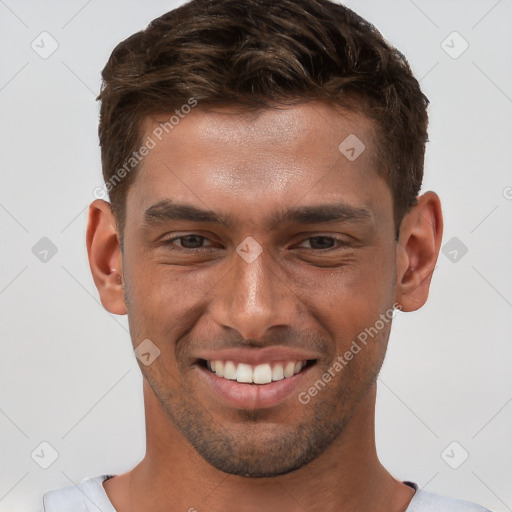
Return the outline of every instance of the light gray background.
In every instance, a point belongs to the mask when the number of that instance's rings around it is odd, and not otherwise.
[[[130,345],[126,319],[108,314],[101,306],[88,267],[84,239],[87,209],[94,188],[101,184],[97,126],[100,72],[115,44],[182,2],[164,1],[91,0],[45,1],[0,0],[0,318],[0,511],[37,511],[43,490],[68,485],[89,476],[123,472],[135,465],[144,455],[144,428],[141,375]],[[393,328],[390,347],[382,374],[377,407],[377,439],[380,458],[396,477],[415,481],[429,490],[478,502],[498,511],[512,510],[512,388],[511,384],[512,240],[512,0],[393,0],[352,0],[346,4],[375,24],[392,43],[405,53],[432,104],[425,187],[438,191],[444,204],[445,224],[444,245],[456,236],[469,250],[440,256],[428,304],[418,312],[398,315]],[[50,33],[60,47],[45,60],[30,47],[44,30]],[[44,263],[31,250],[43,237],[48,237],[59,251]],[[31,456],[43,463],[51,452],[39,444],[48,441],[60,455],[48,469],[42,469]],[[463,49],[464,40],[450,34],[456,30],[470,46],[458,59],[450,57]],[[448,467],[461,461],[465,450],[470,456],[457,470]],[[449,448],[443,460],[442,451],[455,440],[459,444]]]

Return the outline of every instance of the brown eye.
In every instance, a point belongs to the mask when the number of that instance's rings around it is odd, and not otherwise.
[[[335,246],[336,241],[333,237],[323,236],[318,236],[316,237],[311,237],[304,241],[305,242],[309,241],[310,248],[320,250],[325,249],[329,249]]]
[[[179,240],[179,244],[178,246],[184,249],[199,249],[204,247],[203,244],[207,239],[206,237],[194,234],[183,236],[177,237],[172,239],[167,242],[169,244],[173,244]]]
[[[201,247],[205,239],[205,238],[200,236],[194,235],[190,235],[188,236],[182,237],[180,238],[182,247],[187,248],[197,248]]]

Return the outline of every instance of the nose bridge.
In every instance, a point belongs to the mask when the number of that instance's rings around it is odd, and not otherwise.
[[[241,244],[237,253],[232,253],[231,268],[214,294],[213,303],[213,311],[214,319],[219,325],[234,328],[246,339],[257,339],[264,335],[269,328],[279,325],[288,325],[292,323],[295,314],[296,306],[293,294],[278,275],[278,269],[273,260],[272,255],[263,250],[256,258],[245,257],[243,249],[249,247],[249,252],[255,248]]]

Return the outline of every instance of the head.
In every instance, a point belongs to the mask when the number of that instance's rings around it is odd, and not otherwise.
[[[432,192],[419,197],[427,132],[427,101],[402,54],[388,44],[375,28],[348,9],[327,0],[195,0],[152,21],[147,28],[117,45],[103,71],[99,133],[104,177],[111,204],[98,200],[91,205],[87,241],[91,269],[104,306],[112,313],[128,314],[133,347],[149,339],[160,355],[149,364],[140,363],[141,371],[169,421],[206,461],[224,472],[246,476],[273,476],[296,470],[320,456],[343,433],[361,402],[373,387],[385,355],[393,309],[416,310],[425,302],[443,231],[439,200]],[[308,362],[287,384],[241,384],[227,388],[209,368],[211,360],[226,362],[238,358],[246,364],[278,366],[297,359]],[[229,394],[245,394],[244,385],[251,388],[244,400],[232,400]]]

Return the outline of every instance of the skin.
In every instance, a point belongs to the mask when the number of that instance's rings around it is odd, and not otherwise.
[[[439,197],[431,191],[424,194],[401,222],[399,240],[395,239],[392,192],[379,174],[373,122],[362,115],[343,113],[317,101],[298,106],[252,114],[234,114],[228,107],[214,111],[192,110],[145,158],[127,197],[123,252],[120,247],[118,227],[107,203],[98,199],[90,205],[87,244],[91,269],[103,306],[111,313],[128,315],[133,347],[150,338],[160,350],[160,356],[148,367],[138,362],[143,374],[147,444],[146,456],[134,469],[103,483],[107,494],[118,512],[183,510],[248,512],[266,510],[344,512],[367,510],[398,512],[405,510],[415,491],[392,477],[377,459],[374,437],[375,383],[386,349],[391,324],[387,324],[307,405],[299,402],[297,393],[308,390],[350,347],[353,339],[398,303],[403,311],[415,311],[425,303],[442,238],[442,217]],[[210,348],[249,347],[255,350],[276,345],[304,348],[314,353],[316,362],[301,379],[299,389],[275,407],[241,410],[216,401],[197,363],[197,355]],[[231,225],[193,220],[164,220],[145,224],[144,211],[164,200],[183,203],[230,219]],[[338,203],[366,211],[366,215],[326,221],[275,222],[274,216],[294,208]],[[350,134],[355,134],[367,147],[355,161],[349,161],[337,147]],[[264,250],[256,260],[248,264],[235,250],[250,235]],[[148,117],[142,127],[146,137],[156,127],[159,119]]]

